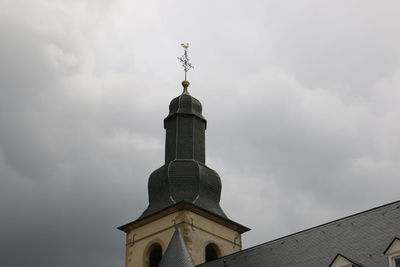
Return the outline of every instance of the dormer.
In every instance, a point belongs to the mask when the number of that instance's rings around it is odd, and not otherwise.
[[[396,237],[391,241],[391,242],[387,248],[384,253],[388,258],[389,263],[389,267],[400,267],[400,239]]]
[[[351,260],[347,257],[344,256],[338,253],[332,262],[329,266],[330,267],[363,267],[363,266]]]

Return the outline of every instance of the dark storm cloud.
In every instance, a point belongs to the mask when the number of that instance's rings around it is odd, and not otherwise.
[[[122,118],[119,109],[120,101],[113,103],[113,99],[101,99],[102,104],[87,101],[80,95],[75,95],[82,88],[95,86],[94,78],[82,78],[81,87],[74,81],[85,66],[78,65],[85,64],[79,41],[61,37],[53,32],[42,33],[27,23],[15,21],[11,18],[2,18],[0,33],[2,39],[0,52],[2,60],[0,66],[2,77],[0,84],[1,133],[0,140],[1,208],[2,214],[1,231],[1,266],[20,266],[28,264],[35,266],[112,266],[123,262],[123,236],[115,228],[131,219],[145,207],[145,189],[148,172],[157,165],[148,159],[161,157],[161,145],[155,136],[139,126],[144,122],[137,121],[138,112],[135,107]],[[108,255],[99,261],[92,252],[98,255]],[[129,210],[129,214],[120,213],[119,209]],[[85,83],[84,79],[88,79],[91,83]],[[133,98],[129,104],[135,105]]]
[[[5,1],[0,4],[0,208],[2,216],[0,232],[0,266],[122,266],[124,259],[124,235],[114,228],[138,217],[147,204],[146,186],[148,175],[163,163],[164,132],[162,121],[167,112],[169,100],[180,92],[179,84],[182,77],[175,57],[181,53],[178,43],[191,41],[190,55],[196,68],[190,74],[190,92],[203,103],[204,115],[208,119],[207,140],[208,164],[219,172],[223,181],[222,206],[231,218],[254,229],[244,237],[245,244],[254,244],[364,209],[398,199],[400,146],[399,107],[400,66],[398,5],[398,1],[354,1],[343,3],[328,1],[253,1],[247,2],[209,1],[194,3],[150,1]]]

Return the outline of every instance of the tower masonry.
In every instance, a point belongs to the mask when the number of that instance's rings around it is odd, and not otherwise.
[[[221,185],[221,180],[217,172],[206,166],[205,145],[205,132],[208,121],[202,116],[202,103],[188,93],[189,81],[183,80],[183,93],[170,102],[168,115],[164,120],[164,127],[166,131],[165,154],[165,164],[154,171],[149,177],[148,186],[149,205],[138,219],[118,228],[126,233],[126,248],[125,267],[157,267],[174,233],[178,228],[192,260],[196,265],[242,250],[241,234],[250,229],[229,219],[220,207]]]

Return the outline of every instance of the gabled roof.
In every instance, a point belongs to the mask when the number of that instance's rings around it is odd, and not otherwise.
[[[179,229],[176,229],[174,234],[170,242],[166,251],[163,256],[159,265],[159,267],[195,267],[195,265],[180,234]]]
[[[329,266],[333,258],[339,253],[355,261],[360,265],[367,267],[383,267],[388,265],[387,255],[382,254],[395,237],[400,235],[400,200],[392,203],[369,210],[321,225],[250,248],[227,256],[217,260],[199,265],[202,267],[239,267],[244,266],[249,267],[274,266],[285,267],[316,267]]]

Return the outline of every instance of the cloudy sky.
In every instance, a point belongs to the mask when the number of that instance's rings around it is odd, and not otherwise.
[[[181,92],[182,70],[176,58],[182,54],[181,42],[190,42],[190,56],[195,69],[189,73],[190,93],[202,102],[204,116],[208,119],[207,140],[207,164],[221,175],[223,185],[221,205],[230,218],[253,229],[242,238],[247,247],[357,212],[400,199],[400,24],[398,0],[303,0],[191,1],[169,0],[0,0],[0,265],[6,267],[32,266],[51,267],[124,266],[124,234],[115,228],[137,218],[147,205],[147,181],[149,173],[163,164],[164,142],[163,118],[167,115],[169,101]]]

